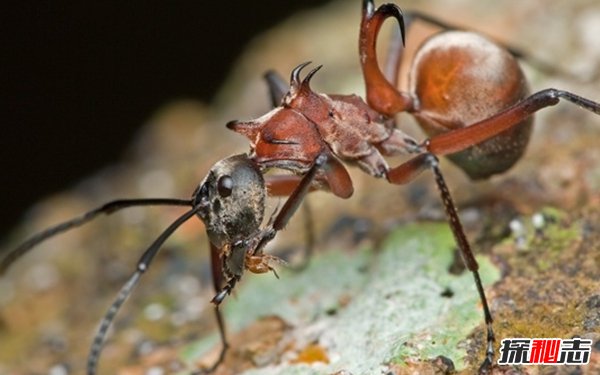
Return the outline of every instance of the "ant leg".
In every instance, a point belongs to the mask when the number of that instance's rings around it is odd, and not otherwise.
[[[210,373],[214,371],[223,361],[226,353],[229,347],[229,345],[226,339],[225,330],[225,324],[221,312],[219,308],[220,304],[215,304],[215,313],[219,331],[220,336],[223,346],[220,353],[218,358],[214,364],[208,369],[206,371]],[[203,372],[198,372],[201,373]],[[197,373],[192,373],[195,374]]]
[[[306,174],[302,178],[297,186],[286,201],[273,222],[272,227],[273,231],[278,231],[284,228],[298,208],[309,191],[318,171],[322,168],[328,169],[327,167],[334,159],[329,157],[325,154],[318,155],[313,164]],[[259,243],[258,250],[262,247]]]
[[[335,165],[335,158],[323,153],[318,155],[311,167],[296,186],[273,221],[272,225],[260,235],[261,237],[252,255],[259,254],[267,243],[273,239],[276,233],[285,227],[302,202],[304,198],[309,192],[318,172],[324,169],[326,173],[331,170],[332,165]],[[341,181],[334,181],[334,183],[344,183],[348,181],[343,180]],[[336,189],[348,190],[348,186]],[[333,185],[332,181],[329,181],[331,186]],[[353,189],[350,185],[349,189]],[[335,189],[332,186],[332,191]]]
[[[321,153],[317,157],[311,167],[298,183],[298,177],[293,175],[273,176],[267,183],[267,188],[270,194],[277,193],[275,194],[289,195],[289,197],[273,222],[271,229],[272,234],[264,235],[254,253],[256,254],[269,241],[274,237],[275,232],[283,229],[291,217],[296,211],[306,194],[314,188],[313,183],[319,171],[324,172],[329,189],[337,196],[343,198],[349,198],[353,192],[352,182],[345,167],[336,158],[325,153]]]
[[[141,206],[169,205],[180,206],[192,206],[192,200],[160,198],[152,198],[148,199],[126,199],[110,201],[98,207],[68,221],[56,225],[34,235],[6,255],[0,262],[0,277],[4,274],[11,264],[34,247],[47,239],[59,234],[80,226],[92,220],[100,214],[104,214],[108,215],[119,210],[130,207]]]
[[[414,101],[408,94],[398,91],[390,82],[382,72],[378,63],[376,49],[376,43],[378,34],[381,26],[387,18],[394,17],[398,21],[403,43],[405,34],[403,14],[399,8],[393,4],[384,4],[375,10],[374,5],[372,0],[364,0],[359,39],[359,51],[362,71],[366,87],[366,97],[368,105],[378,112],[386,115],[390,117],[399,112],[412,110],[414,106]]]
[[[316,241],[315,238],[315,231],[312,210],[309,201],[305,200],[302,205],[304,213],[303,216],[304,221],[305,243],[302,260],[297,264],[292,265],[291,268],[296,271],[303,270],[307,266],[314,251]],[[292,175],[278,175],[274,176],[268,176],[266,179],[267,190],[269,196],[289,196],[298,186],[301,180],[300,176]],[[317,187],[311,186],[308,191],[311,192],[317,190]]]
[[[566,91],[551,88],[540,91],[494,115],[493,116],[466,127],[453,130],[447,132],[428,139],[421,144],[426,150],[438,156],[455,153],[494,137],[502,132],[519,124],[523,120],[534,113],[546,107],[555,105],[559,103],[560,99],[566,100],[596,114],[600,115],[600,103],[587,99]]]
[[[296,175],[269,175],[265,177],[265,182],[267,190],[267,194],[272,197],[283,197],[291,195],[293,191],[297,188],[301,180],[301,177]],[[317,190],[314,187],[309,190],[312,191]]]
[[[218,299],[217,298],[224,289],[223,285],[224,283],[223,269],[221,257],[221,249],[215,246],[209,241],[212,277],[214,290],[218,294],[210,301],[214,303],[214,310],[222,345],[221,351],[217,359],[213,365],[208,368],[193,372],[192,375],[198,375],[204,373],[211,373],[222,363],[229,348],[229,344],[226,339],[225,324],[222,314],[219,308],[220,304],[224,298]]]
[[[97,365],[103,347],[107,332],[119,309],[129,296],[143,274],[147,269],[165,241],[172,235],[175,230],[185,222],[197,214],[203,207],[199,205],[194,207],[181,216],[170,225],[148,248],[143,254],[139,260],[135,271],[123,286],[119,292],[117,297],[111,305],[102,320],[92,343],[88,357],[87,364],[87,374],[92,375],[96,374]]]
[[[332,156],[327,156],[328,160],[321,170],[325,175],[323,179],[317,179],[318,183],[310,186],[308,191],[325,190],[329,189],[333,194],[341,198],[346,199],[350,197],[353,193],[353,188],[351,179],[346,169],[341,162]],[[293,175],[271,175],[265,177],[266,181],[267,191],[269,196],[289,196],[295,191],[302,180],[301,176]]]
[[[291,268],[297,271],[303,270],[307,266],[314,251],[316,241],[315,238],[315,231],[312,210],[308,200],[304,200],[302,206],[304,212],[303,216],[304,222],[305,242],[305,246],[303,250],[304,255],[301,261],[297,264],[292,265]],[[299,176],[293,175],[279,175],[275,176],[268,176],[266,179],[267,190],[269,196],[290,196],[298,186],[301,180]],[[311,192],[317,190],[315,186],[311,186],[308,191]]]
[[[269,95],[271,102],[273,108],[280,106],[284,97],[289,91],[289,87],[288,82],[281,77],[277,72],[273,70],[269,70],[264,74],[264,78],[268,86],[269,91]]]
[[[434,174],[436,183],[438,187],[445,210],[449,225],[454,236],[464,263],[467,268],[473,275],[482,305],[483,309],[485,322],[487,329],[487,340],[486,357],[480,368],[480,373],[486,373],[493,363],[494,350],[493,345],[495,338],[492,325],[493,319],[485,294],[478,270],[479,266],[474,256],[465,234],[454,203],[442,174],[438,166],[438,160],[436,156],[429,153],[424,153],[388,171],[387,176],[389,182],[396,184],[405,184],[410,182],[426,169],[431,169]]]

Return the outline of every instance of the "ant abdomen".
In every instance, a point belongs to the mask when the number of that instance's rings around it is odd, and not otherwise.
[[[506,50],[483,36],[472,32],[456,31],[447,31],[433,36],[424,43],[416,54],[410,73],[410,92],[419,99],[415,109],[414,116],[427,134],[432,137],[454,129],[465,127],[487,118],[529,96],[529,89],[524,75],[515,57]],[[493,138],[447,157],[466,172],[473,179],[482,179],[507,170],[521,157],[527,145],[532,129],[531,115],[518,126],[513,127]]]

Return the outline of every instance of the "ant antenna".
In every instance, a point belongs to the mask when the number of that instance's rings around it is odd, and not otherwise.
[[[80,226],[92,220],[100,214],[104,214],[108,215],[124,208],[139,206],[168,205],[177,206],[192,206],[192,200],[161,198],[150,198],[148,199],[124,199],[111,201],[70,220],[56,225],[34,235],[28,239],[16,248],[8,253],[4,258],[0,260],[0,276],[3,275],[13,262],[25,254],[31,249],[40,243],[54,236]]]
[[[172,235],[175,230],[185,222],[198,213],[204,207],[201,205],[197,205],[174,221],[147,249],[143,254],[139,260],[135,271],[123,286],[103,318],[95,336],[88,356],[87,367],[87,375],[95,375],[98,362],[108,330],[120,308],[127,299],[143,274],[148,268],[153,259],[158,252],[165,241]]]

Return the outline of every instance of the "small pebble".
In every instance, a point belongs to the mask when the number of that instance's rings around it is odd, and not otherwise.
[[[540,230],[546,225],[544,215],[541,213],[537,213],[533,215],[531,219],[533,225],[536,230]]]
[[[58,364],[51,367],[48,372],[48,375],[68,375],[69,373],[68,369],[67,368],[64,364]]]
[[[518,250],[526,250],[526,244],[525,229],[522,222],[518,219],[514,219],[509,222],[509,227],[515,240],[515,243]]]
[[[164,375],[165,373],[164,369],[156,366],[148,369],[145,373],[145,375]]]
[[[37,264],[32,267],[26,273],[26,277],[30,284],[32,289],[38,292],[48,290],[55,286],[59,280],[59,273],[54,265],[46,264],[40,263],[42,264]]]
[[[144,315],[148,320],[152,321],[156,321],[160,319],[165,316],[166,312],[166,311],[165,307],[161,304],[157,303],[153,303],[145,307],[144,311]]]

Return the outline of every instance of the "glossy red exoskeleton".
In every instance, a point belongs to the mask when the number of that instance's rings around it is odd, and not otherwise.
[[[438,165],[438,156],[446,155],[472,179],[482,179],[507,170],[520,159],[529,140],[535,112],[558,103],[563,99],[600,115],[600,104],[567,91],[550,88],[530,94],[526,79],[514,55],[505,48],[474,32],[458,31],[444,23],[418,13],[404,14],[395,4],[385,4],[376,9],[372,0],[364,0],[359,41],[360,61],[366,87],[366,102],[356,95],[327,95],[314,92],[309,83],[321,66],[312,70],[301,80],[300,75],[307,62],[295,68],[291,75],[289,91],[285,92],[285,84],[274,74],[268,76],[272,92],[279,92],[280,105],[262,117],[249,121],[232,121],[226,126],[250,139],[251,148],[250,157],[264,169],[277,168],[293,171],[295,175],[275,178],[268,182],[270,191],[276,195],[288,195],[293,192],[299,179],[322,157],[326,160],[311,184],[311,188],[328,190],[339,197],[348,199],[353,193],[352,182],[342,162],[356,165],[373,177],[386,179],[393,184],[407,184],[427,169],[433,172],[450,225],[466,268],[472,272],[481,300],[487,331],[486,357],[480,368],[481,373],[488,371],[493,363],[494,343],[492,316],[479,275],[478,266],[460,221],[457,211]],[[396,86],[403,53],[405,31],[415,19],[421,18],[447,30],[427,39],[416,52],[409,71],[409,92],[400,91]],[[391,16],[399,22],[401,39],[392,43],[384,74],[377,62],[376,43],[381,24]],[[401,112],[411,113],[429,138],[419,142],[395,127],[394,115]],[[409,160],[395,167],[389,167],[383,157],[399,154],[415,155]]]

